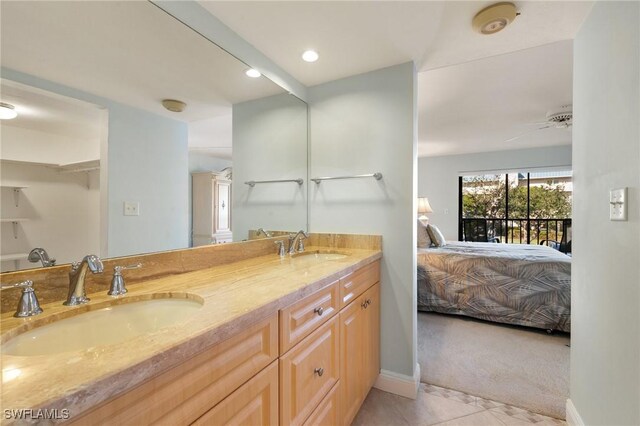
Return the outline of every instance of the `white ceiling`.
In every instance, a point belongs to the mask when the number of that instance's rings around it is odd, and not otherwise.
[[[102,128],[102,109],[98,106],[37,89],[2,79],[0,83],[0,93],[2,93],[2,101],[14,105],[18,116],[10,120],[2,120],[1,125],[18,127],[71,138],[85,140],[89,143],[99,142]]]
[[[2,1],[0,19],[2,66],[166,116],[189,122],[231,113],[231,104],[284,92],[281,88],[266,78],[250,79],[243,74],[247,66],[148,2],[131,1],[87,2],[12,2]],[[176,114],[165,110],[159,102],[165,98],[181,99],[188,104],[184,113]]]
[[[474,15],[492,1],[362,1],[340,2],[306,1],[295,2],[279,1],[200,1],[202,5],[232,29],[305,85],[310,86],[408,61],[414,60],[421,71],[437,68],[574,38],[581,24],[592,7],[593,2],[569,1],[515,1],[521,14],[514,23],[502,32],[489,36],[482,36],[472,31],[471,22]],[[308,48],[317,49],[321,58],[312,65],[301,60],[301,53]]]
[[[533,131],[542,125],[530,125],[544,121],[548,111],[557,109],[572,102],[572,40],[529,49],[420,73],[418,82],[419,140],[419,156],[430,156],[482,152],[571,144],[571,130],[553,128]],[[512,141],[506,140],[523,134],[525,135]]]

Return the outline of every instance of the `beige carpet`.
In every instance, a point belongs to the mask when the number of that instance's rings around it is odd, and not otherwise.
[[[569,391],[569,336],[563,333],[549,335],[544,331],[496,324],[462,317],[428,313],[418,313],[418,361],[421,366],[421,381],[443,387],[498,401],[557,418],[565,419],[565,406]]]

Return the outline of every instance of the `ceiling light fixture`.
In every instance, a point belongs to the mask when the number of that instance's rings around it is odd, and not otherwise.
[[[472,23],[474,30],[483,34],[487,35],[496,33],[504,29],[508,25],[520,14],[516,12],[516,7],[513,3],[505,2],[501,2],[489,6],[483,9],[474,16]]]
[[[15,118],[18,115],[13,105],[2,102],[0,102],[0,119],[11,119]]]
[[[252,68],[245,70],[245,74],[249,77],[253,78],[257,78],[261,76],[262,74],[257,70]]]
[[[313,50],[306,50],[302,55],[302,59],[307,62],[314,62],[318,60],[319,56],[317,52]]]
[[[178,100],[170,99],[165,99],[162,101],[162,105],[168,110],[172,112],[183,112],[186,107],[186,103]]]

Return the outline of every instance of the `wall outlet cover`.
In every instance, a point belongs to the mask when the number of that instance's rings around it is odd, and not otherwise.
[[[139,202],[124,201],[124,210],[123,212],[124,216],[139,216],[140,212],[139,206]]]

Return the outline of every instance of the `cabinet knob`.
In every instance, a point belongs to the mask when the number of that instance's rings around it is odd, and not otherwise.
[[[318,307],[314,309],[314,312],[318,314],[318,316],[322,316],[324,311],[325,310],[321,307]]]
[[[370,298],[366,300],[367,305],[370,305],[372,302]]]
[[[324,369],[321,367],[314,369],[314,373],[318,375],[318,376],[322,376],[324,373]]]
[[[362,308],[366,309],[368,305],[366,301],[364,302],[362,302],[361,305]]]

